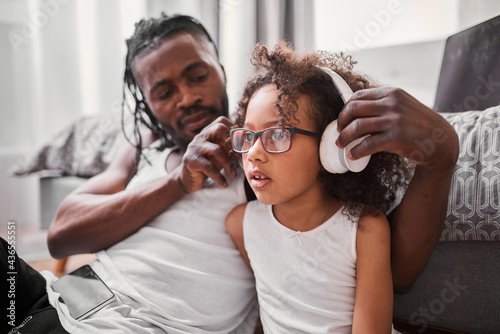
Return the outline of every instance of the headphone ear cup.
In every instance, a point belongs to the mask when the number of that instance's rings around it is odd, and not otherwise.
[[[342,163],[343,149],[338,148],[335,142],[339,135],[337,128],[337,120],[335,120],[328,125],[323,133],[320,144],[320,149],[319,153],[321,162],[323,166],[328,172],[337,174],[341,174],[347,172],[348,168]]]
[[[337,147],[335,143],[339,135],[337,128],[337,120],[335,120],[328,125],[323,134],[321,139],[319,153],[321,163],[326,170],[331,173],[341,174],[349,171],[356,172],[362,171],[369,163],[371,156],[366,156],[356,160],[352,160],[347,157],[347,153],[355,146],[359,144],[366,136],[358,139],[350,143],[343,149]]]
[[[335,120],[327,126],[322,136],[320,144],[320,160],[324,168],[331,173],[341,174],[349,171],[358,172],[362,171],[368,164],[371,156],[366,156],[356,160],[352,160],[347,157],[347,153],[355,146],[359,144],[366,136],[355,140],[342,149],[337,147],[335,143],[339,135],[337,128],[337,120]],[[319,67],[331,77],[333,84],[344,104],[352,97],[353,93],[350,87],[341,76],[329,68],[325,67]]]

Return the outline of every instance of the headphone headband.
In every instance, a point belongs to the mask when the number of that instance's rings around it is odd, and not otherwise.
[[[360,172],[366,167],[370,159],[370,155],[356,160],[352,160],[347,157],[347,153],[355,146],[361,142],[365,137],[357,139],[349,144],[344,149],[340,149],[334,144],[339,135],[337,128],[337,120],[335,120],[327,126],[322,136],[320,147],[320,159],[324,168],[331,173],[344,173],[349,171],[354,172]],[[344,104],[351,98],[353,94],[352,90],[344,79],[336,72],[326,67],[318,67],[329,75]]]
[[[351,98],[353,94],[352,90],[348,84],[346,82],[340,75],[329,68],[325,67],[318,67],[322,70],[329,75],[332,79],[332,81],[341,98],[345,105],[350,98]]]

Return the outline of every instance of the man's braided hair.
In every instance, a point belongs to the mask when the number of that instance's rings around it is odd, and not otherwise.
[[[122,101],[122,128],[127,140],[135,146],[137,151],[136,162],[137,164],[141,156],[142,148],[142,140],[140,132],[141,125],[147,127],[153,134],[157,138],[161,141],[160,149],[174,146],[173,140],[154,115],[145,100],[144,95],[140,88],[134,75],[133,67],[135,59],[156,47],[164,40],[183,33],[187,33],[193,36],[207,39],[213,45],[216,56],[218,57],[218,52],[215,44],[206,29],[195,19],[189,16],[183,15],[175,15],[169,16],[163,13],[157,18],[143,19],[135,24],[135,30],[133,36],[126,40],[127,50]],[[134,115],[134,133],[135,141],[130,140],[125,132],[124,118],[126,110]]]

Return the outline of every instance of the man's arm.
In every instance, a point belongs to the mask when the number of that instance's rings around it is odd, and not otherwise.
[[[228,119],[220,118],[208,126],[192,141],[178,166],[166,176],[132,189],[125,189],[128,183],[135,173],[135,148],[129,147],[122,151],[104,172],[90,179],[63,200],[49,229],[48,242],[50,253],[57,259],[80,253],[92,253],[109,247],[131,235],[172,204],[186,194],[200,189],[207,177],[213,178],[221,187],[225,187],[225,179],[219,171],[222,167],[233,177],[235,172],[231,170],[231,163],[227,139],[231,123]]]
[[[123,150],[104,172],[90,179],[65,198],[60,205],[57,213],[49,229],[48,238],[49,249],[53,257],[60,258],[79,253],[92,253],[108,247],[122,240],[136,231],[165,208],[179,198],[185,194],[177,181],[175,174],[160,179],[132,190],[124,191],[135,172],[135,147],[129,146]]]
[[[453,167],[446,168],[447,164],[443,163],[442,167],[431,168],[420,165],[416,167],[414,176],[401,202],[393,211],[389,217],[391,223],[392,245],[391,256],[395,293],[407,293],[414,282],[426,266],[434,248],[438,241],[444,228],[450,185],[453,172]]]
[[[343,147],[353,140],[371,134],[358,146],[351,151],[352,157],[357,158],[383,151],[399,154],[413,161],[417,164],[413,178],[401,202],[388,217],[391,224],[391,261],[395,291],[399,293],[407,292],[415,280],[425,267],[442,232],[446,213],[450,184],[459,149],[458,137],[452,126],[442,117],[402,90],[391,88],[378,88],[358,91],[346,105],[339,118],[339,127],[341,131],[338,144]]]

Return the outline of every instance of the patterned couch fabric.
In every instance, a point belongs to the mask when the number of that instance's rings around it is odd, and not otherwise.
[[[500,241],[500,199],[499,195],[500,181],[500,105],[481,111],[471,111],[459,113],[445,113],[441,114],[455,129],[459,137],[460,147],[460,152],[453,176],[445,225],[440,241]]]
[[[128,143],[122,131],[121,112],[111,112],[97,115],[82,117],[59,133],[32,154],[23,159],[10,169],[10,173],[16,176],[21,176],[33,173],[49,171],[53,174],[90,177],[99,173],[106,169],[109,164],[122,148]],[[125,127],[129,138],[133,138],[133,121],[131,117],[126,117]]]

